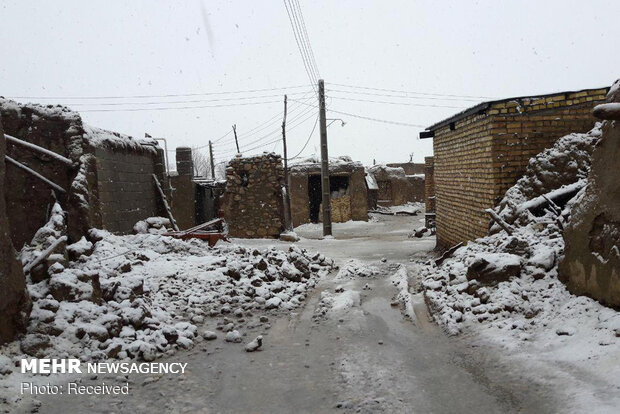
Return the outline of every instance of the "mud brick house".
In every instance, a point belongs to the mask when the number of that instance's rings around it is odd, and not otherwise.
[[[420,202],[424,200],[425,185],[424,184],[424,173],[408,175],[403,167],[395,167],[387,165],[375,165],[368,168],[368,172],[374,176],[378,187],[377,204],[383,206],[394,206],[416,201]],[[414,169],[409,168],[409,172],[414,172]]]
[[[592,164],[587,187],[583,198],[572,206],[571,219],[564,231],[565,251],[564,257],[559,267],[559,278],[566,283],[571,293],[589,296],[608,306],[620,307],[620,146],[620,112],[611,105],[612,111],[600,115],[599,110],[610,108],[607,104],[595,109],[595,115],[607,120],[603,127],[603,133],[592,154]],[[620,81],[616,81],[607,99],[611,103],[620,103]]]
[[[523,173],[530,158],[551,145],[560,137],[571,132],[586,132],[596,123],[592,113],[593,106],[604,101],[608,88],[599,88],[529,97],[519,97],[481,103],[433,125],[420,133],[420,138],[433,138],[437,238],[438,248],[445,248],[486,235],[489,227],[489,220],[484,210],[493,207],[508,188],[512,186]]]
[[[348,157],[341,157],[337,158],[330,158],[329,165],[332,222],[345,222],[349,220],[368,221],[368,208],[367,187],[364,166],[358,162],[354,162]],[[322,221],[321,214],[322,191],[321,186],[321,167],[318,159],[310,158],[290,166],[290,181],[291,215],[294,226],[311,222],[316,223]]]
[[[231,160],[226,169],[226,190],[223,196],[222,205],[222,213],[227,223],[230,236],[242,238],[263,238],[268,237],[277,238],[284,229],[284,213],[282,191],[284,180],[284,174],[281,156],[270,153],[257,156],[243,158],[239,157]]]
[[[219,206],[218,199],[224,193],[225,182],[195,176],[192,155],[192,149],[188,147],[177,147],[176,152],[176,172],[170,172],[169,177],[172,194],[170,204],[173,215],[177,224],[180,229],[186,229],[206,222],[216,217]]]
[[[77,241],[91,228],[101,228],[118,233],[130,233],[135,223],[148,217],[163,215],[163,206],[154,183],[153,174],[162,182],[166,180],[162,149],[152,140],[138,139],[83,124],[80,115],[63,106],[23,104],[0,98],[0,113],[5,133],[18,139],[44,148],[69,159],[70,166],[44,154],[7,141],[6,146],[6,155],[57,184],[62,190],[53,192],[48,184],[12,164],[6,164],[5,184],[8,190],[5,195],[11,237],[15,248],[19,250],[47,220],[50,208],[57,199],[67,214],[69,242]]]

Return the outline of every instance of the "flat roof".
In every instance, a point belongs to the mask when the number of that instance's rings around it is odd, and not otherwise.
[[[570,91],[563,91],[552,93],[536,95],[532,95],[513,97],[490,101],[486,101],[457,113],[450,117],[436,123],[426,128],[425,131],[434,131],[440,128],[475,114],[483,114],[491,105],[508,102],[516,100],[545,98],[556,95],[568,94],[605,89],[609,89],[609,85],[604,87],[592,88]],[[419,138],[429,138],[433,136],[421,136],[425,133],[421,133]]]

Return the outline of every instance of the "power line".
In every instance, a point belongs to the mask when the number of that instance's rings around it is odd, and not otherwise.
[[[300,40],[305,51],[307,60],[309,64],[310,68],[313,73],[315,82],[316,83],[320,77],[319,73],[318,68],[311,52],[311,47],[310,43],[309,38],[305,29],[305,24],[301,10],[301,9],[297,0],[288,0],[291,10],[294,19],[297,24],[297,31],[299,35]],[[297,7],[296,9],[295,4]]]
[[[84,109],[79,112],[129,112],[152,111],[179,110],[195,109],[212,108],[224,107],[243,106],[250,105],[267,104],[278,103],[281,101],[263,101],[259,102],[250,102],[244,103],[224,104],[212,105],[190,106],[168,107],[142,108],[135,108],[113,109]]]
[[[276,122],[272,117],[272,120],[265,123],[263,127],[257,130],[254,127],[255,132],[251,134],[247,133],[239,135],[246,139],[251,136],[256,134],[256,133],[265,129],[270,126]],[[268,133],[262,137],[250,142],[245,144],[246,145],[261,141],[261,140],[274,134],[280,132],[279,126],[277,129]],[[296,115],[292,120],[293,122],[313,110],[307,108],[301,113]],[[297,106],[292,108],[289,112],[289,114],[298,110],[298,109],[304,107],[299,104]],[[218,147],[221,149],[226,147],[232,145],[232,141],[228,143],[225,143]],[[275,116],[281,116],[281,113],[279,113]],[[307,101],[310,99],[306,99],[306,103]]]
[[[260,142],[277,134],[279,135],[281,131],[279,128],[257,139],[250,142],[245,143],[242,149],[245,151],[249,151],[245,148],[250,145],[256,144]],[[310,109],[299,114],[290,121],[291,124],[295,122],[314,111]],[[309,117],[304,119],[295,126],[289,128],[289,130],[301,124],[310,118]],[[269,145],[267,144],[260,144],[263,145]]]
[[[85,99],[83,100],[92,99],[129,99],[156,98],[179,97],[185,97],[209,95],[223,95],[228,94],[249,93],[291,89],[306,87],[309,85],[295,85],[297,86],[292,86],[245,90],[233,91],[211,92],[198,93],[178,94],[148,95],[136,95],[114,96],[67,96],[63,97],[57,96],[48,97],[36,96],[9,96],[9,98],[20,99],[53,99],[57,100],[74,99]]]
[[[453,97],[468,98],[491,99],[497,99],[492,97],[481,96],[461,95],[445,94],[431,93],[411,91],[406,91],[390,89],[359,86],[343,84],[333,83],[329,83],[332,85],[358,89],[374,90],[379,91],[394,92],[408,94],[419,95],[438,96]]]
[[[452,101],[465,101],[480,102],[480,99],[470,98],[439,97],[431,96],[408,96],[388,94],[374,93],[370,92],[356,91],[350,91],[339,89],[329,89],[326,91],[333,92],[338,92],[350,94],[363,95],[375,96],[384,97],[391,97],[405,99],[431,100]]]
[[[300,37],[296,28],[295,21],[291,14],[291,10],[289,10],[289,5],[286,0],[283,0],[287,13],[293,32],[298,49],[302,58],[305,70],[311,83],[316,92],[316,86],[315,86],[317,82],[310,67],[310,63],[304,52],[304,48],[302,48],[301,41]]]
[[[247,96],[228,98],[207,99],[191,100],[169,101],[141,102],[114,102],[92,103],[68,103],[62,104],[69,106],[93,106],[91,105],[105,106],[138,105],[150,105],[173,104],[198,103],[210,102],[231,101],[256,99],[280,97],[282,94],[273,94],[271,95],[265,95]],[[307,94],[307,92],[293,92],[288,95],[300,95]]]
[[[363,99],[347,98],[346,97],[330,96],[334,99],[351,101],[375,103],[397,105],[414,106],[419,107],[442,108],[462,109],[466,109],[468,107],[462,106],[438,105],[434,104],[420,104],[404,102],[398,102],[380,101]]]
[[[316,61],[306,28],[305,21],[299,2],[299,0],[295,0],[296,5],[299,12],[299,18],[302,24],[303,32],[304,32],[310,54],[311,60],[314,66],[315,71],[319,79],[320,75]]]
[[[315,122],[311,131],[304,145],[300,151],[293,157],[289,158],[287,158],[287,162],[288,161],[298,158],[300,155],[306,148],[316,128],[318,121],[319,117],[317,113],[317,119],[316,117]]]
[[[242,152],[248,152],[271,145],[281,140],[279,136],[278,138],[267,142],[262,143],[253,147],[248,148],[246,147],[241,148]],[[288,128],[288,131],[292,130],[301,125],[314,116],[313,112],[311,117],[307,117],[296,124]],[[236,153],[236,151],[230,152],[218,155],[221,157],[225,157],[229,155]],[[269,136],[273,136],[273,132],[269,135],[262,138],[265,138]],[[246,146],[251,144],[249,142]]]
[[[427,125],[412,124],[396,121],[387,120],[358,115],[331,109],[328,111],[335,113],[349,116],[362,119],[378,122],[396,125],[403,126],[421,128],[425,128]]]

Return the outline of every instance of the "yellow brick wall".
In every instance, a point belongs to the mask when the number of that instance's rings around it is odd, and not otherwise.
[[[434,131],[434,157],[437,237],[438,247],[445,248],[486,235],[488,231],[489,219],[484,210],[495,206],[504,194],[523,174],[530,158],[552,145],[560,137],[572,132],[586,132],[596,123],[590,111],[596,104],[604,102],[607,89],[601,89],[559,94],[536,98],[529,98],[493,104],[487,109],[486,114],[475,114],[455,122],[453,131],[448,124]]]

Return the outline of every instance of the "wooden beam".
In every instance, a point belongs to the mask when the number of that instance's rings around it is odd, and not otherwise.
[[[29,149],[51,157],[66,164],[71,167],[75,164],[69,159],[61,155],[42,147],[14,137],[7,134],[4,134],[5,139],[9,142]]]
[[[64,189],[50,180],[35,171],[23,164],[15,160],[8,156],[5,156],[5,160],[23,170],[29,173],[45,183],[54,189],[62,193],[66,193],[65,189]]]
[[[512,235],[514,231],[514,229],[507,224],[498,214],[496,214],[494,210],[490,209],[486,209],[485,212],[487,212],[496,223],[510,235]]]
[[[67,241],[67,236],[61,236],[45,250],[35,259],[29,263],[25,265],[23,269],[24,273],[29,273],[33,268],[39,264],[53,253],[56,248],[62,243]]]

